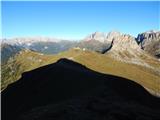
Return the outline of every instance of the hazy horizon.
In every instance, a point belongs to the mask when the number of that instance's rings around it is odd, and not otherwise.
[[[122,2],[113,2],[109,1],[93,2],[77,2],[73,1],[69,2],[61,1],[62,2],[46,1],[39,1],[31,2],[33,1],[21,2],[2,1],[2,38],[29,37],[41,36],[44,37],[51,37],[63,39],[82,39],[91,33],[98,31],[107,33],[111,31],[118,31],[127,34],[129,34],[135,37],[140,33],[150,30],[159,30],[159,8],[160,2],[156,1],[138,2],[139,1],[126,2],[128,1]]]

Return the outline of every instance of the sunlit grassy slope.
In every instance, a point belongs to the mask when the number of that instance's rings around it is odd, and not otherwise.
[[[45,55],[35,52],[27,50],[21,51],[21,53],[16,55],[15,57],[10,59],[7,64],[2,66],[2,89],[4,89],[8,84],[17,80],[20,78],[22,73],[48,64],[56,62],[58,59],[63,58],[67,58],[75,61],[82,64],[91,69],[102,73],[115,75],[130,79],[139,83],[146,88],[151,92],[154,94],[160,94],[160,77],[159,73],[150,68],[128,63],[121,62],[114,59],[109,55],[105,54],[100,54],[92,51],[77,49],[70,49],[70,50],[54,55]],[[144,58],[148,64],[152,66],[156,69],[160,69],[160,63],[158,60],[154,59],[147,58],[144,56],[141,57]]]

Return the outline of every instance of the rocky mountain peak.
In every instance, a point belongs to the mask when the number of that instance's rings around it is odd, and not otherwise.
[[[107,42],[108,41],[117,40],[121,40],[119,41],[124,40],[129,40],[135,38],[133,37],[132,36],[128,34],[124,34],[117,31],[111,31],[113,32],[109,32],[106,37]]]
[[[113,44],[113,48],[111,49],[116,50],[123,50],[132,48],[136,49],[139,48],[138,44],[136,43],[135,38],[128,34],[123,34],[119,32],[115,31],[111,32],[109,32],[106,38],[107,43],[108,42],[111,42]]]
[[[150,31],[149,31],[142,33],[138,34],[137,39],[136,39],[138,43],[143,42],[147,42],[160,39],[160,31],[152,30]]]
[[[111,41],[116,38],[122,35],[121,34],[121,33],[117,31],[112,31],[108,33],[106,37],[107,42],[108,41]]]
[[[107,34],[102,32],[95,32],[91,34],[85,38],[85,41],[95,40],[103,43],[106,42],[112,42],[114,40],[129,40],[130,38],[134,38],[133,37],[127,34],[123,34],[117,31],[112,31]]]
[[[156,30],[150,30],[148,31],[144,32],[146,33],[158,33],[160,31]]]
[[[85,38],[86,41],[95,40],[100,42],[104,42],[105,40],[105,33],[100,32],[96,31],[98,32],[95,32],[89,35]]]
[[[136,39],[140,47],[149,53],[155,56],[159,56],[160,54],[160,31],[150,30],[152,31],[148,31],[140,34],[139,33]]]
[[[107,34],[105,33],[97,32],[93,33],[84,39],[86,41],[94,40],[97,41],[101,42],[103,44],[110,44],[110,47],[108,48],[113,48],[110,50],[121,50],[134,49],[138,49],[140,48],[137,43],[134,37],[128,34],[124,34],[117,31],[112,31]]]

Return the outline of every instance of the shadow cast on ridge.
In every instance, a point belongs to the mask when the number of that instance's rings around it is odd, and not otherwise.
[[[151,118],[160,119],[160,99],[155,97],[151,95],[141,86],[134,82],[127,79],[110,75],[99,73],[89,69],[82,65],[73,61],[66,59],[60,59],[55,63],[41,67],[31,71],[23,73],[22,78],[16,82],[10,85],[3,91],[1,95],[2,99],[2,120],[12,120],[10,119],[19,120],[37,120],[66,119],[66,117],[71,120],[72,118],[77,119],[100,119],[104,118],[108,119],[117,120],[122,117],[122,119],[128,119],[135,118],[133,119],[144,118]],[[67,107],[67,105],[71,105],[73,108]],[[66,108],[68,112],[62,111]]]

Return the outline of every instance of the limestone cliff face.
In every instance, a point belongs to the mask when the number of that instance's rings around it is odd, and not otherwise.
[[[118,60],[129,63],[136,64],[149,67],[144,61],[140,56],[148,56],[140,47],[137,43],[135,38],[132,36],[127,34],[123,34],[119,32],[112,32],[108,33],[108,34],[106,38],[106,41],[111,42],[111,44],[112,48],[107,52],[105,53],[116,59],[117,60]]]
[[[138,34],[137,39],[138,42],[141,43],[146,44],[153,41],[153,40],[157,40],[160,39],[160,31],[154,31],[152,30],[150,31]]]
[[[94,33],[93,33],[89,35],[85,38],[85,41],[95,40],[100,42],[104,42],[105,40],[105,33],[100,32],[96,32]]]
[[[112,50],[120,50],[120,51],[132,49],[139,49],[139,47],[136,41],[135,42],[135,38],[127,34],[123,34],[119,32],[112,32],[108,33],[108,34],[106,38],[106,41],[112,41],[113,45]]]
[[[160,57],[160,31],[152,31],[154,30],[150,31],[139,34],[138,35],[136,39],[139,44],[140,47],[152,55],[159,57],[158,56]]]
[[[105,54],[104,53],[111,56],[112,57],[118,60],[129,63],[133,63],[141,65],[144,65],[144,61],[143,60],[142,61],[140,56],[146,55],[146,54],[141,48],[138,44],[135,37],[134,37],[130,35],[121,33],[116,31],[112,31],[105,35],[105,33],[99,33],[96,32],[92,34],[88,37],[85,38],[84,41],[88,41],[93,42],[98,41],[102,43],[100,44],[109,44],[109,47],[105,47],[107,48],[101,53]],[[146,64],[145,66],[147,66]]]
[[[104,44],[108,43],[113,44],[114,44],[112,49],[117,50],[124,50],[133,48],[134,49],[138,49],[139,47],[134,37],[131,36],[127,34],[123,34],[119,32],[115,31],[111,31],[113,32],[109,32],[108,34],[99,32],[96,32],[89,35],[83,40],[86,41],[98,41]]]

